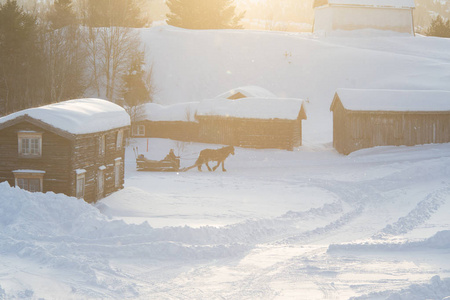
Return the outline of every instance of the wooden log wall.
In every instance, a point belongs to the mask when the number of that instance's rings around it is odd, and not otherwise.
[[[199,124],[196,122],[170,121],[145,121],[145,136],[153,138],[166,138],[181,141],[197,141],[199,134]]]
[[[118,151],[116,148],[117,134],[120,129],[116,129],[107,132],[95,133],[96,134],[78,136],[74,144],[72,160],[72,170],[71,190],[73,195],[75,195],[76,187],[76,175],[75,170],[80,169],[86,170],[85,177],[85,195],[84,199],[88,202],[98,201],[98,171],[101,166],[105,166],[104,175],[104,191],[103,196],[106,196],[123,187],[124,181],[124,169],[125,137],[122,140],[122,146]],[[121,166],[120,183],[119,187],[115,187],[115,158],[121,158]],[[105,151],[103,155],[99,150],[100,137],[105,134]]]
[[[213,117],[201,117],[199,121],[200,125],[199,134],[199,138],[200,142],[230,145],[252,148],[273,148],[290,150],[301,145],[301,120],[267,120],[253,119],[235,118]]]
[[[333,144],[339,153],[347,154],[360,149],[378,146],[386,146],[390,145],[397,146],[404,145],[408,146],[433,143],[445,143],[450,142],[450,113],[420,113],[404,112],[400,113],[386,112],[349,112],[339,109],[335,109],[333,117]]]
[[[0,182],[4,181],[8,181],[11,186],[15,185],[14,175],[11,171],[22,169],[40,170],[46,172],[43,178],[43,192],[50,191],[58,193],[70,194],[70,182],[71,142],[67,139],[27,122],[22,122],[0,130],[0,151],[1,155],[0,172]],[[18,131],[33,131],[42,133],[42,153],[41,157],[26,158],[19,155],[18,150]]]

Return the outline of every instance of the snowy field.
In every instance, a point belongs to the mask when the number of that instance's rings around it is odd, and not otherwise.
[[[192,170],[184,173],[137,172],[135,168],[133,146],[150,158],[161,159],[171,147],[182,156],[182,166],[188,166],[200,149],[220,145],[185,144],[159,139],[150,139],[147,153],[147,139],[137,139],[126,150],[126,188],[92,206],[76,199],[54,194],[32,194],[0,184],[1,202],[0,282],[4,298],[55,299],[105,298],[176,299],[326,299],[440,299],[450,295],[450,185],[450,144],[409,147],[383,147],[359,151],[347,156],[340,155],[330,148],[322,151],[310,151],[300,148],[295,151],[238,149],[226,162],[227,173]]]
[[[182,167],[193,164],[200,150],[222,146],[179,142],[161,139],[133,139],[125,152],[126,181],[124,189],[92,205],[63,195],[30,193],[0,183],[0,299],[351,299],[444,299],[450,295],[450,144],[364,149],[343,157],[333,149],[330,106],[336,88],[450,89],[450,39],[399,36],[353,37],[319,37],[311,35],[244,31],[187,31],[166,27],[156,27],[142,33],[150,48],[159,103],[177,103],[211,98],[232,88],[247,85],[261,86],[282,97],[307,99],[308,120],[304,121],[303,145],[293,151],[236,148],[236,154],[225,161],[226,172],[199,172],[195,169],[182,173],[136,172],[134,147],[149,159],[162,159],[172,147],[181,158]]]

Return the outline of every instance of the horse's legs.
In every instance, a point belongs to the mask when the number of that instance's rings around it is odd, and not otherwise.
[[[222,161],[218,161],[217,165],[213,167],[213,171],[215,171],[219,166],[221,162]]]

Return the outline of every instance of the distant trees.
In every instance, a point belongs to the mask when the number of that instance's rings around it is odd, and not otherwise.
[[[234,0],[167,0],[167,5],[171,12],[167,14],[167,24],[188,29],[237,29],[242,28],[240,22],[246,12],[236,13],[236,7],[234,4]]]
[[[439,15],[437,15],[432,21],[430,26],[426,30],[425,34],[429,36],[446,37],[450,37],[450,19],[445,22],[443,18]]]
[[[43,50],[40,46],[40,42],[39,29],[36,23],[36,18],[30,14],[25,12],[20,8],[15,0],[9,0],[0,7],[0,114],[7,113],[22,109],[32,105],[41,104],[44,98],[43,79],[40,73],[43,63]]]
[[[124,83],[122,91],[122,98],[125,106],[130,116],[132,123],[138,121],[142,113],[141,108],[142,104],[152,101],[151,96],[154,92],[151,80],[151,68],[149,72],[144,71],[145,64],[143,51],[135,51],[128,69],[126,73],[121,77]]]
[[[139,101],[149,101],[152,90],[136,88],[139,84],[137,80],[130,70],[138,56],[142,64],[136,71],[146,84],[151,73],[146,72],[143,66],[144,49],[141,45],[139,33],[132,27],[141,27],[147,24],[141,17],[140,0],[56,0],[52,1],[0,0],[0,116],[22,109],[47,103],[86,96],[104,98],[114,102],[122,101],[124,87],[140,91],[126,96],[129,98],[139,94]],[[28,11],[19,5],[18,1],[27,7]]]
[[[138,5],[137,0],[81,0],[84,2],[83,7],[83,23],[91,27],[130,27],[139,28],[145,26],[146,22],[142,17],[140,6]]]
[[[75,98],[82,96],[86,88],[87,83],[84,78],[87,60],[87,54],[83,40],[84,32],[80,29],[77,18],[72,8],[72,0],[56,0],[49,10],[46,16],[46,23],[43,41],[45,48],[45,52],[46,66],[44,74],[46,81],[47,98],[49,102],[55,102]]]
[[[82,3],[82,9],[83,23],[87,25],[87,34],[86,43],[89,54],[89,65],[90,83],[89,88],[95,93],[97,97],[102,97],[114,102],[119,101],[121,97],[122,81],[122,76],[131,62],[133,53],[140,48],[140,39],[138,33],[131,27],[141,27],[146,24],[141,18],[140,10],[135,0],[84,0]]]

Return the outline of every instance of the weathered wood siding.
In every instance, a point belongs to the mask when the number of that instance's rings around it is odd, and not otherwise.
[[[301,146],[302,136],[301,120],[282,120],[278,119],[270,120],[235,118],[217,117],[201,116],[199,119],[200,126],[199,133],[199,139],[201,142],[210,143],[231,145],[250,148],[271,148],[291,150],[296,147]]]
[[[0,166],[0,182],[4,181],[8,181],[11,186],[15,186],[15,179],[12,171],[21,169],[40,170],[46,172],[43,178],[43,192],[50,191],[58,193],[70,194],[70,176],[71,168],[70,164],[72,151],[71,146],[71,141],[58,135],[27,122],[22,122],[0,130],[0,153],[1,157]],[[18,131],[29,131],[42,132],[42,153],[41,157],[25,158],[19,156],[18,149]]]
[[[237,131],[236,119],[231,118],[219,117],[215,117],[201,116],[203,117],[198,117],[199,121],[199,142],[218,144],[231,145],[238,146]]]
[[[333,144],[336,150],[341,153],[347,154],[360,149],[378,146],[383,146],[392,145],[396,146],[403,145],[409,146],[421,144],[436,143],[445,143],[450,142],[450,113],[442,112],[371,112],[346,111],[340,103],[333,109]]]
[[[145,126],[145,137],[158,138],[166,138],[181,141],[197,141],[199,134],[199,124],[196,122],[172,121],[144,121],[143,123]]]
[[[301,145],[301,120],[260,120],[242,119],[237,121],[235,130],[238,132],[237,139],[240,147],[257,148],[274,148],[290,150]]]
[[[71,194],[75,196],[76,188],[76,169],[82,169],[86,170],[85,177],[85,194],[84,199],[88,202],[93,202],[98,200],[103,197],[108,195],[117,190],[123,188],[124,180],[124,165],[125,143],[125,131],[122,141],[122,145],[118,151],[116,147],[117,135],[119,129],[115,129],[107,132],[103,132],[87,135],[77,136],[74,145],[72,160],[71,185]],[[103,165],[106,169],[104,171],[104,192],[102,196],[98,198],[98,171]],[[121,158],[120,186],[115,187],[115,159]],[[103,155],[99,150],[100,137],[105,134],[105,151]]]
[[[0,129],[0,182],[8,181],[11,186],[15,186],[14,170],[36,170],[45,171],[43,178],[43,192],[51,191],[57,193],[63,193],[69,196],[76,196],[76,169],[85,169],[85,201],[90,202],[98,200],[97,189],[97,179],[99,167],[104,166],[104,196],[109,194],[123,187],[124,179],[124,155],[126,128],[122,128],[124,132],[121,149],[116,149],[117,134],[119,129],[87,135],[81,135],[74,137],[74,139],[63,137],[55,133],[25,121]],[[41,157],[24,158],[19,155],[18,146],[18,132],[29,131],[42,133],[42,153]],[[115,164],[117,158],[120,158],[120,181],[118,186],[115,185]],[[105,152],[102,156],[99,152],[99,139],[100,135],[105,135]]]

